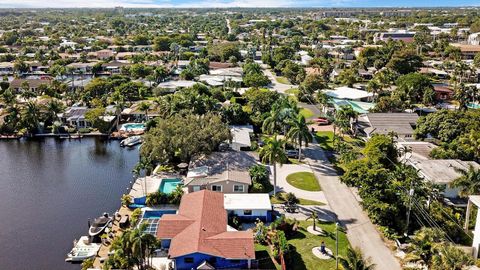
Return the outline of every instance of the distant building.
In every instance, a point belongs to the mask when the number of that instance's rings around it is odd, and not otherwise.
[[[457,48],[461,49],[460,50],[463,58],[468,59],[473,59],[476,55],[476,54],[480,53],[480,45],[471,45],[454,43],[450,45],[457,47]]]
[[[234,150],[238,151],[245,150],[250,150],[251,146],[251,142],[250,135],[254,133],[253,127],[252,125],[248,125],[240,126],[236,125],[238,126],[230,126],[230,132],[232,136],[232,141],[230,145],[230,147]]]
[[[51,84],[51,80],[50,78],[40,79],[20,79],[14,78],[10,83],[10,88],[14,89],[17,93],[18,92],[25,90],[24,86],[28,87],[30,91],[37,92],[38,88],[42,85],[46,85],[47,86]]]
[[[386,42],[391,39],[391,40],[398,41],[403,41],[407,43],[413,42],[414,40],[415,32],[399,31],[395,31],[397,32],[386,32],[376,33],[374,36],[374,42],[382,41]]]
[[[480,45],[480,32],[476,33],[474,33],[469,35],[467,39],[467,44],[470,45]]]

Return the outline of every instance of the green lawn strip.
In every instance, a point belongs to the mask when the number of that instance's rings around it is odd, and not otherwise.
[[[298,173],[293,173],[287,176],[287,182],[291,185],[297,188],[308,191],[321,191],[321,187],[320,187],[319,183],[313,173],[309,172],[296,172]]]
[[[291,95],[296,95],[299,91],[299,89],[297,88],[293,88],[286,90],[285,93]]]
[[[303,115],[306,119],[310,118],[314,116],[314,114],[310,109],[306,108],[301,108],[299,112],[299,114]]]
[[[333,258],[326,260],[321,260],[313,255],[312,250],[315,247],[319,247],[324,240],[326,247],[333,251],[334,256],[336,251],[335,246],[335,223],[325,224],[316,224],[326,232],[326,236],[316,236],[311,234],[306,231],[307,227],[312,225],[312,221],[300,221],[300,227],[296,234],[292,238],[288,240],[291,249],[289,252],[287,260],[287,269],[299,270],[312,269],[324,270],[335,269],[335,259]],[[338,235],[339,251],[340,256],[345,256],[349,245],[345,232],[339,231]],[[270,253],[269,247],[267,246],[256,245],[256,250],[266,251]],[[271,268],[260,268],[261,269],[273,269]]]
[[[314,205],[321,206],[326,204],[318,201],[310,200],[306,199],[298,198],[299,202],[298,204],[303,205]],[[285,201],[284,197],[285,193],[282,193],[282,199],[278,199],[272,196],[271,199],[270,198],[272,204],[281,204],[285,203]]]
[[[326,150],[331,151],[334,149],[333,144],[333,138],[334,134],[333,131],[319,131],[315,133],[315,137],[316,141],[317,141],[322,149]]]
[[[277,82],[283,84],[290,84],[289,80],[285,77],[281,76],[277,76],[276,79]]]

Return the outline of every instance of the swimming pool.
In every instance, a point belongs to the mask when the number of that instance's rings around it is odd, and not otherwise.
[[[149,234],[156,235],[159,219],[165,214],[176,214],[176,210],[145,210],[142,216],[142,218],[139,224],[147,224],[146,228],[144,232]]]
[[[133,131],[144,131],[145,129],[145,124],[141,123],[125,123],[127,124],[123,124],[120,129],[122,131],[128,131],[126,132]]]
[[[168,194],[172,193],[176,188],[179,184],[180,186],[182,182],[181,180],[177,178],[172,178],[174,179],[162,179],[161,186],[160,184],[159,190],[160,192]]]

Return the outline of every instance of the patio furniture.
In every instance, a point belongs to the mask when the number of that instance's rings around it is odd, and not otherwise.
[[[129,216],[127,215],[123,215],[125,216],[122,216],[119,222],[119,227],[123,229],[124,229],[128,228],[129,224]]]

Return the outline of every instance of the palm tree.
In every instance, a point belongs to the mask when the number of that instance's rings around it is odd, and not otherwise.
[[[272,108],[270,112],[270,116],[267,117],[264,121],[262,127],[262,131],[268,134],[272,134],[279,130],[281,130],[283,122],[281,118],[281,111],[277,109]]]
[[[51,99],[46,105],[47,116],[47,120],[51,122],[51,123],[55,122],[58,118],[58,113],[60,113],[62,111],[63,107],[61,103],[54,99]]]
[[[150,108],[150,103],[145,102],[141,102],[139,105],[139,109],[140,111],[144,111],[145,113],[145,120],[148,120],[148,111]]]
[[[276,169],[276,164],[280,162],[280,165],[284,164],[288,159],[284,151],[285,140],[277,139],[277,135],[273,135],[275,136],[265,139],[265,145],[261,148],[259,153],[261,158],[262,162],[274,165],[273,166],[274,189],[273,191],[275,196],[276,193],[276,176],[277,178]]]
[[[313,230],[316,231],[316,220],[318,219],[318,215],[317,211],[313,210],[312,210],[310,214],[309,213],[309,217],[306,220],[312,219],[313,221]]]
[[[25,128],[31,133],[35,133],[37,130],[39,126],[40,116],[40,110],[36,103],[32,102],[28,102],[22,113],[22,120]]]
[[[349,248],[347,250],[347,255],[345,258],[341,257],[339,257],[339,262],[344,270],[372,270],[376,267],[375,266],[374,264],[370,264],[362,258],[362,255],[360,251],[361,250]]]
[[[455,188],[460,188],[459,196],[466,197],[470,195],[480,193],[480,170],[471,164],[469,164],[468,169],[458,168],[454,168],[456,172],[462,175],[454,180],[450,185]]]
[[[302,142],[305,142],[305,146],[308,146],[308,143],[312,141],[313,137],[309,130],[308,126],[303,115],[299,114],[296,120],[295,121],[291,121],[289,122],[290,128],[287,134],[286,133],[287,138],[288,138],[298,145],[299,149],[299,155],[298,160],[301,161]]]

